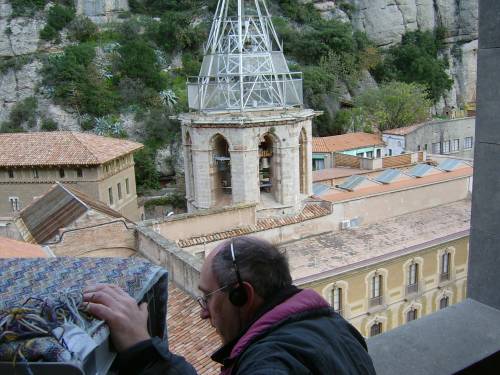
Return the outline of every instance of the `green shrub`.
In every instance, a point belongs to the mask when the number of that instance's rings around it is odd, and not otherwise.
[[[70,39],[77,41],[84,42],[90,41],[95,39],[97,34],[98,30],[97,26],[87,17],[81,16],[77,16],[68,26],[68,30]]]
[[[155,166],[155,150],[147,146],[144,147],[144,148],[134,154],[135,168],[136,179],[137,187],[138,192],[141,193],[148,189],[160,189],[159,174]]]
[[[12,109],[9,116],[9,120],[3,123],[1,127],[1,132],[20,132],[24,131],[22,126],[25,122],[30,128],[35,127],[37,118],[36,117],[38,105],[38,100],[34,97],[28,97],[22,101],[17,103]]]
[[[46,131],[57,131],[59,128],[58,123],[53,120],[49,118],[44,118],[42,119],[41,130]]]
[[[50,57],[45,63],[42,70],[43,80],[43,84],[52,88],[56,102],[66,105],[72,106],[80,112],[88,113],[94,116],[102,116],[116,111],[118,102],[118,96],[111,83],[107,80],[100,77],[93,62],[95,55],[94,46],[84,43],[78,45],[66,47],[63,54]]]
[[[48,1],[49,0],[10,0],[12,8],[12,17],[28,16],[32,16],[34,13],[43,9]]]
[[[55,39],[59,36],[59,32],[56,30],[51,26],[47,24],[44,27],[40,32],[40,38],[44,40],[51,40]]]
[[[22,56],[5,57],[7,58],[0,59],[0,73],[3,74],[7,72],[8,70],[12,69],[15,71],[19,71],[24,66],[29,63],[33,62],[33,56],[25,55],[20,55]]]
[[[174,208],[185,209],[186,207],[186,200],[184,196],[180,194],[171,194],[173,195],[166,196],[159,198],[148,200],[144,205],[145,208],[157,206],[163,206],[170,205]]]
[[[383,62],[381,63],[373,70],[375,78],[380,82],[395,80],[410,83],[414,82],[424,84],[431,100],[435,103],[451,88],[453,82],[446,71],[448,66],[447,61],[443,58],[439,57],[438,53],[442,45],[442,39],[444,35],[444,31],[440,28],[433,32],[429,31],[418,31],[408,32],[404,35],[400,44],[389,49],[386,54]]]

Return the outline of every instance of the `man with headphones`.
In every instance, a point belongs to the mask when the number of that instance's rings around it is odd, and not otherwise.
[[[198,301],[201,307],[201,319],[209,319],[222,339],[222,347],[212,355],[212,359],[222,364],[221,375],[307,374],[376,374],[367,351],[365,341],[358,331],[332,310],[328,303],[318,294],[311,290],[302,290],[293,286],[287,259],[276,247],[265,241],[252,237],[239,237],[222,243],[207,256],[200,274]],[[89,302],[88,311],[107,321],[116,347],[119,352],[118,365],[120,374],[196,374],[195,370],[184,359],[169,352],[167,344],[156,338],[150,338],[147,329],[147,311],[144,305],[138,306],[126,293],[108,285],[88,288],[83,298]]]

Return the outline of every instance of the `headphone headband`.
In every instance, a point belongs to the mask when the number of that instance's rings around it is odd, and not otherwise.
[[[239,307],[244,305],[247,301],[247,293],[243,285],[243,282],[239,270],[238,263],[237,265],[234,249],[233,243],[231,240],[230,246],[232,261],[235,271],[238,285],[232,289],[229,293],[229,299],[233,305]]]

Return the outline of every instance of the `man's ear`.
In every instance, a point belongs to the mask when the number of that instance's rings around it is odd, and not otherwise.
[[[263,299],[257,294],[252,284],[248,283],[249,282],[244,281],[242,285],[246,292],[247,296],[247,301],[243,307],[248,310],[249,314],[253,315],[263,303]]]

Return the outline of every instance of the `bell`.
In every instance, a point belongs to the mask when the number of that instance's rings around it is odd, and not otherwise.
[[[267,167],[268,169],[270,165],[269,162],[269,158],[262,158],[261,161],[262,159],[262,164],[261,168],[267,169]]]

